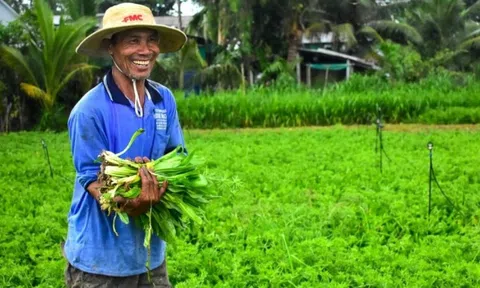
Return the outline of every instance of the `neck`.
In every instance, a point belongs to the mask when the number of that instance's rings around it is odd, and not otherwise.
[[[133,85],[132,80],[119,71],[116,67],[112,67],[112,75],[115,82],[121,91],[126,97],[132,101],[135,101],[135,97]],[[136,86],[138,93],[140,102],[142,107],[143,107],[145,96],[145,80],[136,80]]]

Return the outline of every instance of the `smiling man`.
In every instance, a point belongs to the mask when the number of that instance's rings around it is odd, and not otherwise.
[[[135,217],[146,212],[152,203],[157,203],[165,192],[168,184],[158,182],[145,167],[138,171],[142,179],[142,190],[140,196],[133,201],[118,200],[120,206],[129,216],[132,224],[126,225],[119,221],[115,223],[118,236],[113,231],[113,215],[108,215],[100,209],[98,188],[103,184],[96,179],[100,168],[97,157],[104,149],[117,153],[125,148],[134,132],[141,128],[145,130],[136,140],[124,156],[142,162],[158,158],[180,145],[185,147],[174,98],[170,90],[158,83],[148,80],[159,53],[175,52],[181,48],[186,40],[185,34],[179,30],[156,24],[151,11],[148,7],[130,3],[124,3],[109,8],[104,15],[102,28],[85,38],[77,48],[77,53],[95,57],[109,57],[112,61],[112,68],[104,77],[102,82],[92,89],[76,104],[69,117],[68,127],[76,178],[70,210],[68,216],[68,233],[64,248],[64,254],[68,262],[65,278],[67,287],[170,287],[166,266],[166,243],[161,239],[152,235],[150,262],[151,272],[149,281],[145,264],[149,255],[143,245],[145,233],[133,224]]]

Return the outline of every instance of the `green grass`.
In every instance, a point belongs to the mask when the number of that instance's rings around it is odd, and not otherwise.
[[[289,129],[186,131],[186,140],[189,148],[208,158],[210,169],[229,177],[238,177],[241,183],[238,189],[221,191],[221,197],[207,208],[208,224],[181,235],[176,244],[168,247],[168,267],[171,281],[177,287],[474,287],[480,286],[480,235],[479,231],[480,177],[478,170],[478,152],[480,148],[480,134],[477,127],[470,130],[448,130],[416,129],[414,133],[391,127],[384,132],[385,148],[392,162],[385,161],[383,174],[379,174],[378,159],[375,153],[375,129],[370,126],[357,128],[336,126],[329,128],[303,128]],[[0,196],[0,287],[62,287],[64,262],[61,256],[59,245],[66,233],[66,220],[74,175],[66,134],[40,133],[17,133],[0,136],[0,158],[4,160],[0,170],[2,185]],[[434,142],[434,163],[438,179],[443,189],[461,210],[461,214],[451,206],[434,186],[432,215],[427,219],[428,163],[427,141]],[[43,137],[47,141],[55,176],[51,179],[40,142]]]
[[[389,83],[377,77],[368,77],[356,76],[347,82],[343,82],[324,91],[292,87],[284,90],[274,89],[249,89],[244,95],[242,91],[232,92],[219,92],[212,96],[191,96],[185,99],[177,93],[178,109],[183,126],[187,128],[233,128],[256,127],[287,127],[365,124],[372,124],[377,117],[378,108],[382,109],[383,119],[388,123],[478,124],[480,112],[480,85],[471,77],[460,78],[441,76],[427,78],[418,83]],[[452,107],[462,112],[461,117],[449,112]]]

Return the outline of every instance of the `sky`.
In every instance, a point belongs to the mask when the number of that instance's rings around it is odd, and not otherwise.
[[[182,15],[185,16],[192,16],[200,11],[201,11],[201,7],[194,3],[190,0],[185,1],[187,2],[182,2],[181,7]],[[177,15],[176,11],[171,13],[173,14],[171,15]]]

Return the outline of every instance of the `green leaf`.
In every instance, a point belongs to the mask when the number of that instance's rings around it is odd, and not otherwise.
[[[115,154],[117,157],[122,155],[128,151],[128,150],[131,146],[137,137],[145,131],[143,128],[140,128],[133,134],[128,144],[125,148],[124,150],[119,153]]]
[[[128,225],[129,223],[129,217],[127,213],[125,212],[117,212],[118,215],[120,219],[124,224]]]

